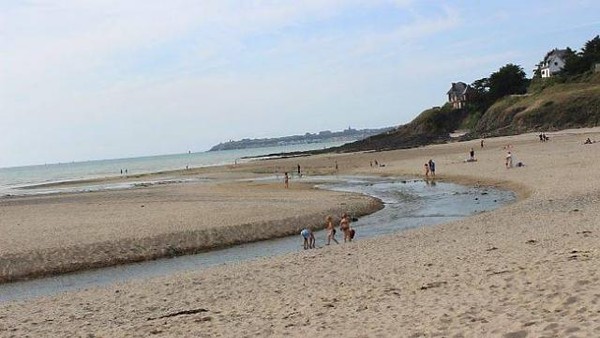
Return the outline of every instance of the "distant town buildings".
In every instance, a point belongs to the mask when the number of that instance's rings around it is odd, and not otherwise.
[[[468,85],[463,82],[452,83],[451,89],[447,92],[449,102],[451,103],[454,109],[460,109],[464,108],[475,91]]]
[[[239,141],[230,140],[224,143],[220,143],[212,147],[209,151],[213,151],[254,148],[280,146],[286,146],[304,144],[324,143],[335,142],[351,142],[364,139],[371,136],[387,132],[394,129],[390,127],[386,128],[370,129],[363,129],[359,130],[349,127],[342,131],[336,131],[334,132],[327,130],[316,133],[310,133],[308,132],[303,135],[296,135],[280,137],[270,138],[253,139],[245,138]]]
[[[551,77],[555,75],[562,70],[565,64],[567,51],[566,49],[558,49],[556,48],[551,51],[547,53],[544,59],[538,67],[542,78],[547,78]]]

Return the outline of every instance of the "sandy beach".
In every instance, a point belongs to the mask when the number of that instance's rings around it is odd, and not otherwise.
[[[550,141],[543,143],[533,134],[487,139],[482,149],[478,140],[387,152],[330,155],[253,162],[235,167],[202,169],[186,174],[207,177],[254,177],[301,164],[306,175],[333,174],[336,161],[341,174],[363,174],[389,176],[423,176],[423,164],[431,158],[436,162],[437,179],[476,185],[492,185],[514,190],[520,198],[514,204],[452,223],[409,230],[388,236],[253,261],[149,280],[0,304],[0,336],[83,336],[92,337],[151,336],[262,337],[266,336],[431,337],[592,337],[600,336],[600,221],[600,180],[600,144],[582,145],[585,138],[600,139],[600,128],[549,132]],[[247,224],[255,225],[250,233],[296,220],[289,230],[294,232],[308,220],[322,220],[326,213],[337,213],[349,207],[366,211],[374,205],[371,199],[352,194],[321,191],[292,181],[291,190],[282,189],[280,183],[249,182],[169,185],[114,192],[8,199],[0,201],[0,230],[12,236],[0,238],[0,256],[12,258],[13,265],[30,258],[33,266],[41,267],[53,264],[51,257],[76,253],[81,247],[89,258],[89,248],[104,242],[97,256],[117,245],[132,253],[138,241],[155,239],[164,244],[164,236],[176,236],[175,242],[186,239],[189,233],[232,227],[236,233]],[[504,160],[508,149],[513,153],[514,163],[523,162],[525,167],[506,169]],[[465,163],[470,147],[474,147],[477,162]],[[368,164],[375,160],[385,166],[374,168]]]
[[[213,183],[180,184],[101,192],[60,194],[14,198],[0,200],[1,219],[0,228],[3,235],[0,239],[0,281],[7,281],[138,261],[198,252],[248,242],[295,234],[305,227],[322,228],[325,215],[347,212],[358,216],[370,213],[382,207],[380,202],[366,196],[313,189],[311,185],[293,182],[290,189],[284,189],[281,183]]]

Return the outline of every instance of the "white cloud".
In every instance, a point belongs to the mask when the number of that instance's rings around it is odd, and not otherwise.
[[[366,29],[356,31],[350,36],[341,32],[323,30],[306,35],[287,35],[286,30],[303,30],[314,24],[327,22],[348,11],[374,10],[382,6],[390,6],[405,14],[416,3],[408,0],[312,0],[298,2],[262,1],[148,1],[142,2],[107,0],[77,1],[73,0],[51,1],[32,0],[18,3],[0,3],[0,112],[4,127],[0,136],[2,154],[11,153],[17,162],[18,153],[9,151],[20,145],[28,147],[34,162],[82,158],[85,149],[96,149],[88,157],[105,157],[121,151],[130,155],[135,143],[126,140],[145,138],[155,147],[179,147],[175,142],[169,146],[158,140],[150,140],[161,134],[200,134],[208,139],[244,137],[253,133],[286,132],[290,127],[312,129],[308,123],[320,123],[324,126],[345,125],[338,114],[366,107],[356,98],[381,89],[360,67],[392,44],[438,33],[452,24],[454,12],[446,11],[442,16],[431,18],[408,16],[405,21],[399,22],[391,35]],[[260,50],[247,45],[246,38],[265,37],[273,41]],[[257,121],[266,121],[243,135],[232,134]],[[162,61],[157,53],[173,51],[174,59]],[[190,125],[212,126],[201,132],[188,131]]]
[[[187,47],[193,53],[181,56],[181,61],[203,66],[203,62],[221,65],[231,56],[244,52],[240,42],[244,37],[259,31],[275,32],[283,27],[300,24],[304,21],[330,17],[345,8],[375,6],[377,1],[312,0],[282,4],[278,1],[235,2],[231,1],[172,1],[168,3],[156,1],[148,1],[141,5],[135,2],[109,1],[33,1],[14,6],[0,14],[1,32],[3,39],[0,61],[3,66],[1,73],[3,80],[0,84],[1,92],[10,97],[18,97],[26,92],[32,94],[54,98],[74,90],[78,92],[95,80],[94,72],[102,72],[106,69],[118,69],[123,63],[123,56],[139,55],[144,58],[144,50],[188,36],[197,40],[195,48]],[[431,22],[418,23],[418,28],[403,27],[401,35],[406,36],[431,28]],[[412,1],[389,1],[399,6],[408,6]],[[303,48],[302,41],[294,41],[295,48]],[[330,38],[324,37],[320,45],[327,43]]]
[[[488,36],[457,34],[473,21],[461,8],[407,0],[315,0],[282,2],[273,0],[239,1],[105,1],[95,0],[31,1],[8,5],[0,0],[0,115],[3,122],[0,134],[0,158],[12,158],[11,162],[66,160],[179,151],[188,147],[196,151],[223,140],[247,137],[260,137],[344,127],[380,126],[405,122],[428,105],[441,104],[443,90],[431,90],[432,85],[446,88],[448,78],[468,81],[470,76],[486,75],[519,55],[512,46],[481,48]],[[13,151],[24,145],[31,152],[28,161]],[[384,23],[375,18],[362,19],[362,13],[379,13]],[[189,146],[195,140],[198,146]]]

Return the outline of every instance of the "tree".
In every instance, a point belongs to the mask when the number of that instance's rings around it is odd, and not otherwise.
[[[600,37],[599,35],[586,42],[580,52],[573,51],[569,48],[567,48],[567,54],[565,58],[565,65],[563,69],[563,74],[567,76],[572,76],[582,74],[590,70],[595,63],[600,62]]]
[[[535,65],[535,67],[533,77],[533,79],[540,79],[541,77],[541,70],[543,63],[544,62],[541,62]]]
[[[526,77],[526,75],[521,66],[511,64],[507,64],[499,69],[497,72],[491,74],[487,82],[489,89],[488,94],[490,102],[493,102],[505,96],[513,94],[523,94],[526,92],[529,81]]]
[[[561,71],[561,75],[572,76],[577,75],[582,73],[587,70],[582,58],[581,55],[569,48],[567,48],[564,58],[565,58],[565,65]]]
[[[471,83],[471,87],[479,94],[481,95],[486,94],[489,90],[489,79],[487,78],[483,78],[476,80]]]
[[[581,55],[584,63],[586,67],[587,65],[587,70],[591,69],[592,65],[596,63],[596,62],[600,62],[600,36],[598,35],[591,40],[587,41],[582,49]]]
[[[473,90],[474,94],[471,101],[473,111],[478,111],[482,112],[488,109],[493,102],[490,102],[489,91],[490,90],[489,83],[489,78],[482,78],[477,80],[476,80],[471,83],[471,87]]]

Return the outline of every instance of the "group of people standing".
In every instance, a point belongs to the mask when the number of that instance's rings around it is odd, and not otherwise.
[[[425,172],[425,176],[428,177],[429,177],[431,173],[431,177],[435,177],[435,169],[436,171],[435,162],[431,159],[426,163],[424,164]]]
[[[351,228],[350,224],[351,220],[348,214],[344,213],[341,218],[339,225],[340,229],[344,235],[344,242],[351,242],[355,235],[355,230]],[[337,231],[336,231],[333,219],[330,215],[326,217],[327,242],[326,245],[330,245],[331,241],[333,241],[337,244],[340,244],[335,237]],[[304,240],[304,249],[314,249],[316,241],[314,234],[311,229],[305,228],[300,233]]]

